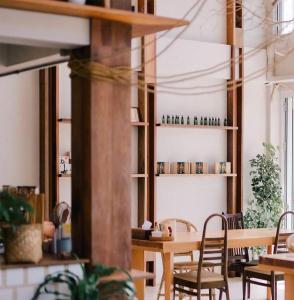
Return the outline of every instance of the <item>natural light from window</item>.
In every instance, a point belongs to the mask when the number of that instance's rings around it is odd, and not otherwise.
[[[293,20],[294,16],[294,0],[282,0],[280,6],[280,16],[279,20],[282,21],[288,21]],[[281,34],[287,34],[292,32],[294,28],[293,23],[294,22],[290,22],[288,23],[282,23],[280,27]]]

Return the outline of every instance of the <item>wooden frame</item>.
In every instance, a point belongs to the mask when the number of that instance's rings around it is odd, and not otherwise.
[[[45,69],[39,71],[40,103],[40,130],[39,128],[40,136],[40,192],[45,194],[45,216],[48,220],[54,206],[55,206],[58,201],[59,195],[59,181],[57,175],[58,166],[57,155],[59,147],[58,139],[59,133],[57,120],[59,96],[59,83],[58,66]]]
[[[243,15],[241,2],[236,3],[236,0],[227,0],[227,44],[231,46],[230,78],[228,82],[227,101],[227,115],[230,126],[238,127],[238,131],[227,131],[227,160],[231,162],[232,166],[232,173],[236,173],[237,177],[228,178],[227,185],[227,212],[232,213],[241,212],[243,208],[242,165],[243,151],[242,153],[243,141],[243,113],[244,83],[243,76],[244,78],[243,35]]]

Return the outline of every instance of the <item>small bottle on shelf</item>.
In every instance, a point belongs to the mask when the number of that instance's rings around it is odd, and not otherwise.
[[[217,126],[220,126],[220,118],[218,118],[217,122]]]
[[[204,120],[204,125],[208,125],[207,117],[205,117]]]
[[[170,117],[171,116],[167,115],[167,124],[170,124],[171,119],[170,121]]]
[[[200,124],[200,125],[204,125],[203,117],[201,117]]]
[[[181,120],[181,124],[184,125],[184,117],[182,115]]]
[[[190,125],[190,117],[188,115],[187,120],[187,125]]]
[[[165,124],[165,116],[163,114],[162,119],[162,124]]]
[[[198,125],[198,121],[197,117],[194,117],[194,125]]]
[[[212,126],[212,120],[213,119],[209,118],[209,126]]]
[[[226,117],[224,120],[224,126],[228,126],[228,122]]]
[[[172,116],[172,124],[175,124],[175,118],[176,117]]]

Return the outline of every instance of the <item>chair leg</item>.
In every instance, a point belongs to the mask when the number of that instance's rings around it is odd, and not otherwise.
[[[277,293],[277,282],[275,279],[275,300],[278,300]]]
[[[201,289],[197,289],[197,300],[201,300]]]
[[[213,293],[212,298],[214,300],[216,300],[216,291],[217,290],[213,289]]]
[[[251,295],[251,286],[250,282],[247,282],[247,286],[248,294],[247,298],[250,299]]]
[[[276,294],[275,289],[276,283],[275,278],[272,277],[270,282],[271,288],[271,298],[272,300],[276,300],[275,297]]]
[[[173,300],[175,300],[176,296],[175,288],[173,288]]]
[[[219,291],[219,300],[222,300],[223,289],[221,288]]]
[[[225,293],[226,291],[226,300],[230,300],[229,289],[228,282],[226,282],[226,288],[225,286],[226,290]]]
[[[209,300],[212,300],[212,289],[209,289]]]
[[[243,300],[247,299],[246,298],[246,277],[244,273],[243,272],[242,284],[243,296]]]
[[[162,275],[159,288],[157,295],[157,300],[159,300],[161,296],[161,292],[163,287],[164,279],[163,275]]]

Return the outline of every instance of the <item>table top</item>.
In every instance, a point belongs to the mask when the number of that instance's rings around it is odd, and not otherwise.
[[[188,233],[177,233],[175,237],[174,241],[164,242],[158,242],[146,240],[140,240],[132,239],[132,245],[133,249],[142,249],[147,251],[164,252],[175,252],[182,251],[199,250],[201,245],[202,232],[194,232]],[[276,228],[266,228],[264,229],[250,229],[228,230],[228,247],[231,248],[245,247],[258,246],[264,246],[273,245],[276,233]],[[217,231],[207,231],[207,237],[220,237],[224,235],[222,229]],[[293,233],[293,230],[281,230],[281,233]]]
[[[262,268],[269,269],[275,271],[281,271],[287,273],[294,274],[294,253],[282,253],[284,254],[279,254],[265,255],[261,256],[259,260],[260,265]]]
[[[136,13],[123,10],[106,8],[102,7],[86,5],[80,5],[67,2],[50,0],[0,0],[0,7],[46,13],[91,19],[91,18],[123,23],[132,26],[133,37],[141,36],[181,26],[188,25],[189,21],[165,17],[161,17],[148,14]]]

